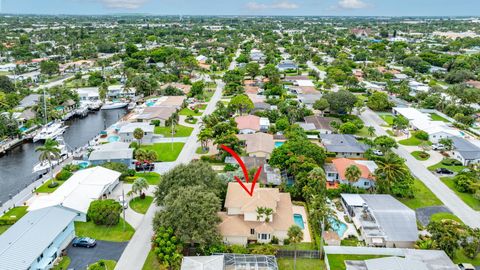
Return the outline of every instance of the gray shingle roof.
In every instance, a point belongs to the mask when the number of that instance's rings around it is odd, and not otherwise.
[[[0,236],[0,269],[17,270],[26,270],[54,240],[76,217],[76,213],[61,207],[55,206],[33,211],[28,213]]]
[[[355,139],[353,135],[341,134],[320,134],[321,140],[326,149],[330,152],[334,152],[339,153],[337,152],[360,153],[364,153],[368,147],[365,145],[360,143]]]
[[[464,158],[468,160],[480,159],[480,148],[465,139],[458,137],[453,136],[451,137],[453,144],[454,151],[455,150],[460,153],[463,157]]]

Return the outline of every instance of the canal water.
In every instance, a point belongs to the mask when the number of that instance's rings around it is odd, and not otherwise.
[[[40,161],[38,159],[39,153],[35,152],[35,148],[42,145],[41,141],[36,143],[26,143],[13,149],[6,155],[0,158],[0,202],[4,202],[8,200],[10,195],[13,196],[37,179],[37,175],[32,173],[33,166]],[[117,109],[113,110],[101,110],[97,112],[90,113],[86,118],[73,118],[65,123],[68,127],[66,131],[63,135],[64,140],[68,147],[74,149],[83,146],[107,127],[113,124],[126,114],[126,109]]]

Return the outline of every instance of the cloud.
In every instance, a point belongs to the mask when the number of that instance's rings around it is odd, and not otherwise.
[[[105,6],[108,8],[123,9],[137,9],[150,0],[97,0],[100,2]]]
[[[338,2],[338,6],[339,8],[348,9],[360,9],[368,7],[368,5],[364,2],[361,0],[341,0]]]
[[[296,3],[292,3],[287,1],[279,1],[281,2],[276,2],[268,4],[266,3],[250,2],[246,4],[247,9],[254,11],[264,10],[269,9],[278,9],[289,10],[296,9],[299,7]]]

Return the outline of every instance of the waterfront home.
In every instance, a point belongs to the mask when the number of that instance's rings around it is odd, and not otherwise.
[[[30,94],[22,99],[19,104],[15,109],[18,110],[24,110],[24,109],[32,107],[38,104],[39,100],[42,95],[38,94]]]
[[[138,128],[142,130],[144,133],[144,135],[140,142],[143,144],[151,144],[152,142],[153,137],[154,133],[154,126],[149,123],[141,122],[134,122],[132,123],[128,123],[124,125],[121,126],[118,132],[118,136],[119,135],[122,142],[130,143],[138,140],[133,136],[134,131]]]
[[[257,185],[254,190],[252,196],[248,195],[238,182],[229,182],[225,202],[225,206],[226,212],[218,212],[221,219],[219,226],[219,230],[224,242],[228,244],[236,244],[246,246],[248,242],[269,243],[275,235],[282,243],[287,237],[288,228],[294,225],[292,203],[289,193],[281,193],[278,188],[261,188]],[[264,215],[258,215],[257,210],[260,207],[271,209],[272,213],[267,217]],[[245,185],[249,190],[252,183],[245,183]]]
[[[29,212],[14,224],[6,231],[0,235],[0,269],[16,270],[35,269],[50,269],[55,261],[61,254],[75,236],[74,221],[77,215],[74,211],[69,210],[60,206],[53,206]]]
[[[338,184],[349,184],[356,187],[367,189],[372,187],[375,185],[375,181],[374,172],[378,167],[374,161],[364,160],[352,160],[345,158],[332,159],[332,163],[326,163],[324,166],[325,173],[327,178],[327,185],[330,187],[338,187]],[[347,178],[345,174],[348,167],[355,166],[360,170],[361,174],[360,178],[354,182],[350,182]]]
[[[269,158],[275,146],[273,138],[273,135],[264,133],[256,133],[252,134],[242,134],[236,135],[239,139],[246,147],[246,152],[249,156],[254,157],[264,157]]]
[[[268,118],[263,118],[253,115],[245,115],[243,116],[239,116],[235,118],[235,122],[237,123],[237,127],[239,130],[239,134],[252,134],[261,131],[268,131],[269,127],[270,127],[270,123]]]
[[[458,266],[453,262],[443,250],[430,250],[408,249],[390,249],[386,251],[385,249],[379,250],[377,254],[372,254],[373,249],[364,247],[356,247],[348,249],[354,249],[358,254],[383,255],[379,258],[360,260],[345,260],[344,262],[347,270],[383,270],[387,269],[392,270],[401,270],[405,269],[412,270],[459,270]]]
[[[94,147],[94,150],[90,154],[88,158],[89,162],[93,165],[100,165],[104,163],[109,162],[123,163],[129,167],[133,167],[133,157],[134,149],[129,147],[129,143],[121,142],[112,142],[110,143],[104,144]]]
[[[99,88],[97,87],[88,87],[84,88],[78,88],[74,90],[78,93],[80,100],[81,101],[97,101],[100,99],[99,96]]]
[[[304,117],[304,120],[306,124],[311,124],[314,126],[314,130],[318,131],[321,134],[331,134],[335,132],[335,128],[332,127],[332,122],[337,122],[335,123],[341,124],[341,122],[339,119],[330,117],[324,117],[316,115],[311,115],[313,116],[308,116]]]
[[[463,165],[466,166],[473,164],[480,163],[480,147],[473,143],[463,138],[457,137],[451,137],[453,144],[453,148],[450,155],[462,162]]]
[[[108,86],[107,96],[111,99],[120,98],[134,98],[136,94],[136,89],[134,88],[129,87],[125,87],[125,85],[112,85]]]
[[[382,194],[343,194],[341,196],[341,201],[344,207],[345,211],[353,222],[355,226],[361,233],[361,237],[365,242],[367,246],[382,247],[412,248],[418,239],[418,232],[415,212],[394,198],[390,195]]]
[[[76,220],[82,221],[86,221],[86,215],[91,202],[95,200],[107,197],[118,184],[121,173],[99,166],[81,170],[76,172],[52,193],[44,196],[36,196],[27,203],[29,206],[28,211],[46,208],[51,206],[60,205],[76,212],[77,214]]]
[[[336,157],[359,158],[363,157],[364,153],[368,149],[367,145],[361,143],[357,141],[353,135],[343,134],[320,134],[321,143],[328,152],[334,153]]]
[[[141,122],[149,123],[153,120],[158,120],[160,121],[160,125],[165,125],[165,121],[167,121],[172,115],[174,113],[178,110],[177,109],[173,107],[164,107],[152,106],[146,108],[139,114],[135,116],[136,121]]]

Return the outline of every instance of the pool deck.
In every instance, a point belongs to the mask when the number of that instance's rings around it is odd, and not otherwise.
[[[357,237],[358,238],[360,237],[356,230],[354,225],[351,223],[346,222],[346,221],[344,217],[345,213],[341,211],[338,210],[334,205],[330,205],[330,206],[334,211],[336,216],[339,221],[347,225],[347,228],[343,235],[339,238],[343,239],[346,238],[350,235],[353,235]]]
[[[293,214],[297,214],[301,215],[304,222],[303,237],[302,243],[303,242],[312,242],[310,232],[307,216],[305,209],[303,206],[293,205],[292,210],[293,210]]]

